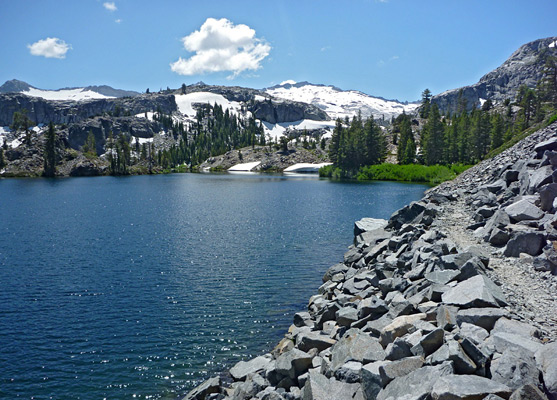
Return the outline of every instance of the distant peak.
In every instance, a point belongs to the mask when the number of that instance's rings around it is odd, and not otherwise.
[[[7,81],[1,86],[0,87],[0,93],[19,92],[27,91],[31,88],[33,88],[32,86],[25,82],[16,79],[12,79],[12,80]]]

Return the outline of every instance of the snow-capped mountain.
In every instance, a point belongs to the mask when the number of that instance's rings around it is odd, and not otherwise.
[[[413,103],[403,103],[396,100],[388,100],[378,97],[371,96],[361,92],[353,90],[343,90],[334,86],[313,84],[306,82],[299,83],[289,80],[277,85],[263,90],[274,97],[303,102],[315,105],[325,111],[333,120],[339,117],[344,118],[347,116],[351,118],[361,111],[363,117],[368,117],[372,115],[375,119],[389,119],[397,116],[403,112],[409,113],[417,108],[419,104]]]
[[[39,97],[48,100],[64,100],[79,101],[92,99],[113,98],[135,96],[140,94],[136,92],[117,89],[105,85],[101,86],[91,86],[75,88],[66,88],[55,90],[45,90],[34,87],[25,82],[14,79],[6,82],[0,87],[0,93],[21,93],[33,97]]]

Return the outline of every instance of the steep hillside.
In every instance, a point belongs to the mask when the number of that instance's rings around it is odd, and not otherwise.
[[[557,56],[557,36],[533,41],[522,46],[516,51],[499,67],[483,76],[478,83],[460,88],[446,91],[433,97],[432,101],[439,105],[441,110],[455,112],[457,105],[459,93],[462,90],[462,97],[466,99],[469,110],[480,105],[483,101],[490,99],[494,102],[501,102],[506,99],[513,100],[522,84],[531,88],[535,88],[542,75],[547,57],[552,56]]]

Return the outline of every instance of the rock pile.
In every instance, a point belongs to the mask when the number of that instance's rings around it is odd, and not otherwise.
[[[500,155],[462,174],[458,179],[431,190],[421,201],[412,203],[393,214],[389,220],[364,219],[355,223],[355,240],[342,262],[329,268],[316,295],[311,297],[307,311],[297,313],[287,334],[271,353],[235,365],[230,371],[233,384],[224,384],[219,377],[210,379],[189,393],[184,399],[338,400],[351,399],[407,400],[418,399],[557,399],[557,343],[551,341],[555,333],[548,324],[532,322],[517,309],[513,290],[499,284],[498,267],[518,260],[539,270],[531,272],[547,278],[555,267],[555,202],[554,163],[557,158],[557,124],[536,133]],[[554,308],[545,311],[554,317],[557,312]]]

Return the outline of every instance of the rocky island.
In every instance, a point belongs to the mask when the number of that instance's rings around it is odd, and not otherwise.
[[[533,134],[497,156],[483,162],[450,181],[429,190],[421,201],[415,202],[395,212],[389,220],[364,219],[355,223],[353,243],[341,262],[329,268],[317,293],[309,299],[308,310],[297,313],[288,332],[271,352],[234,365],[229,372],[208,380],[189,393],[184,399],[301,399],[305,400],[392,399],[557,399],[557,277],[557,224],[555,214],[557,206],[557,122]]]

